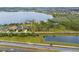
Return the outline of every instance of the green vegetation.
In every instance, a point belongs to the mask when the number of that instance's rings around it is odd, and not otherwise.
[[[32,21],[31,25],[30,23],[29,25],[33,28],[31,28],[33,32],[79,32],[79,14],[74,14],[68,13],[62,14],[64,13],[51,13],[51,15],[55,18],[51,19],[47,19],[49,20],[46,22],[42,21],[38,23],[39,22]],[[26,26],[26,25],[25,24],[25,26]]]
[[[0,41],[4,41],[15,42],[23,42],[28,43],[26,42],[31,43],[43,43],[43,39],[42,41],[41,37],[29,37],[31,36],[27,37],[18,37],[14,36],[12,37],[0,37]]]
[[[27,43],[25,42],[34,43],[43,43],[42,37],[39,36],[39,34],[33,33],[0,33],[0,41],[7,41],[11,42],[9,41],[14,42],[24,42]]]
[[[0,40],[3,41],[9,41],[13,42],[11,41],[18,42],[24,42],[37,43],[47,43],[45,42],[44,42],[43,37],[44,36],[48,35],[59,36],[63,36],[61,35],[66,36],[70,36],[68,35],[73,36],[79,36],[78,31],[79,33],[79,14],[64,13],[51,13],[51,15],[55,18],[51,19],[47,19],[49,20],[46,22],[43,21],[39,22],[31,21],[31,23],[27,24],[28,23],[24,23],[18,24],[19,23],[15,24],[10,24],[0,25],[0,27],[4,27],[12,25],[21,26],[25,26],[25,27],[29,26],[29,31],[26,32],[26,33],[22,32],[23,31],[25,29],[22,29],[22,31],[21,31],[22,33],[18,32],[17,34],[15,31],[17,30],[15,30],[12,32],[6,33],[0,33]],[[62,45],[60,44],[66,45],[70,45],[79,46],[78,44],[65,44],[61,42],[51,42],[54,44],[58,44]],[[53,32],[51,33],[35,33],[37,32]],[[71,34],[74,33],[76,34]],[[13,32],[15,32],[14,34]],[[68,34],[65,34],[66,33]]]
[[[51,50],[48,52],[62,52],[59,50]]]
[[[34,26],[39,28],[35,28],[40,30],[37,31],[44,31],[57,32],[70,32],[79,31],[79,16],[78,18],[79,14],[72,14],[70,13],[66,14],[68,13],[63,14],[59,13],[61,14],[57,13],[53,14],[55,13],[51,14],[55,17],[52,19],[50,19],[46,22],[41,21],[40,24],[36,23],[38,25]],[[33,24],[34,24],[34,23],[33,22]]]

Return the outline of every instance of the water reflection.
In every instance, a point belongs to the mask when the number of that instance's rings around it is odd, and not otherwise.
[[[59,42],[70,43],[74,43],[79,44],[79,36],[47,36],[43,39],[45,39],[45,41],[50,42],[54,41]]]

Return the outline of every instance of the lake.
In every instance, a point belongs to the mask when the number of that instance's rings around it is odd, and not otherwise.
[[[41,21],[47,21],[49,19],[54,18],[52,16],[47,14],[34,12],[0,12],[0,24],[4,24],[17,23],[22,23],[26,21],[27,20],[34,20],[38,22]]]
[[[54,42],[52,41],[56,42],[60,42],[69,43],[79,44],[79,36],[45,36],[44,39],[46,42]]]

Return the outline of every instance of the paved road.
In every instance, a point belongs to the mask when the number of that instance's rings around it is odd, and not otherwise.
[[[12,46],[16,46],[28,48],[36,48],[41,50],[39,51],[50,50],[59,50],[63,52],[79,52],[79,47],[69,46],[56,45],[55,45],[52,47],[51,47],[47,44],[48,45],[43,44],[39,44],[27,43],[16,43],[8,42],[0,41],[0,45],[5,45]],[[27,51],[25,50],[21,50],[23,49],[19,50],[20,51]],[[16,48],[15,50],[18,52],[18,50]],[[7,49],[7,47],[3,48],[6,49]],[[1,49],[1,48],[0,47],[0,49]],[[29,51],[29,50],[28,49],[28,51]],[[30,49],[30,51],[31,51],[31,50]]]

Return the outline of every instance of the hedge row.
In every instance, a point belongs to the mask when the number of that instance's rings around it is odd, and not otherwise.
[[[39,36],[39,34],[33,33],[0,33],[0,37],[11,36],[9,37],[14,36],[24,37],[31,36]]]

